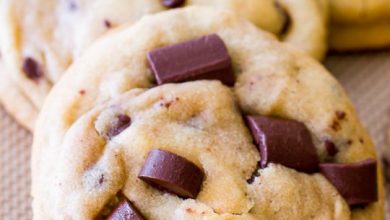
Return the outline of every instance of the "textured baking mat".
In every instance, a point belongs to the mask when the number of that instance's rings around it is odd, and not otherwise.
[[[390,51],[383,51],[385,52],[360,54],[338,55],[331,55],[325,62],[325,64],[343,84],[347,92],[353,101],[362,120],[372,136],[379,151],[385,147],[386,120],[390,105]],[[31,219],[31,199],[29,195],[30,187],[30,145],[32,138],[30,134],[16,123],[0,107],[0,201],[0,219],[7,220],[18,220]]]

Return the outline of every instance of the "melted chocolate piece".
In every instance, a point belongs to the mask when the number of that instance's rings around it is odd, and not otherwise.
[[[303,172],[312,173],[318,171],[318,166],[319,162],[315,147],[312,141],[311,134],[304,124],[296,121],[271,117],[261,116],[247,116],[246,119],[256,144],[257,144],[260,152],[261,158],[260,164],[261,168],[265,168],[270,163],[278,163],[290,168],[292,168]]]
[[[320,170],[323,175],[332,183],[342,196],[343,196],[350,206],[356,206],[365,205],[369,203],[374,202],[378,200],[377,183],[377,165],[376,161],[372,159],[367,160],[352,164],[346,164],[326,163],[320,164]]]
[[[109,139],[119,134],[123,131],[130,126],[131,122],[131,118],[129,116],[122,114],[120,115],[118,115],[116,119],[112,122],[111,126],[108,130],[107,135]]]
[[[185,0],[160,0],[160,1],[165,7],[172,8],[178,7],[182,5],[183,5],[183,4]]]
[[[106,220],[145,220],[145,219],[135,206],[129,201],[126,199],[122,201],[118,206],[110,215]]]
[[[23,71],[29,79],[36,81],[37,81],[43,76],[43,72],[40,66],[33,58],[29,57],[28,57],[24,59],[22,70],[24,70]]]
[[[139,178],[155,187],[166,190],[179,196],[186,198],[196,198],[200,190],[203,181],[204,175],[203,171],[190,161],[182,157],[167,151],[156,149],[150,152],[138,176]]]
[[[148,53],[147,57],[158,84],[188,81],[206,79],[220,80],[225,84],[230,86],[234,85],[234,76],[231,63],[231,59],[224,43],[220,37],[214,33],[200,38],[156,49]]]

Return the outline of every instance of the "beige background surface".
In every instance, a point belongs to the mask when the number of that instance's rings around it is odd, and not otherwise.
[[[387,122],[390,105],[390,50],[386,51],[360,54],[336,55],[331,55],[324,63],[342,83],[353,101],[362,120],[368,129],[373,138],[375,143],[379,150],[383,149],[385,145],[385,138]],[[29,191],[30,178],[29,174],[30,146],[32,138],[30,134],[18,125],[0,107],[0,205],[0,219],[9,220],[18,220],[31,219],[31,215]]]

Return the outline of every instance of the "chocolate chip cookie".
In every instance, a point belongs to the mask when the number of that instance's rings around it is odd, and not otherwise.
[[[384,219],[382,175],[371,139],[361,124],[345,92],[334,78],[315,60],[288,47],[231,12],[199,7],[188,7],[145,17],[131,27],[125,27],[110,34],[91,47],[74,63],[49,95],[37,122],[32,157],[32,188],[34,219]]]
[[[319,59],[323,57],[326,50],[326,13],[322,13],[324,7],[311,0],[290,1],[286,0],[246,0],[244,5],[241,0],[216,0],[212,1],[204,0],[167,1],[159,0],[118,0],[114,1],[106,0],[48,0],[5,0],[1,3],[1,42],[4,61],[6,67],[0,81],[12,86],[8,87],[7,92],[0,93],[0,99],[10,113],[27,128],[32,129],[35,120],[35,116],[39,111],[46,96],[54,84],[58,82],[62,74],[75,59],[97,38],[115,28],[126,23],[130,24],[147,14],[193,5],[207,6],[217,9],[231,10],[249,19],[256,25],[274,34],[287,43],[306,52]]]
[[[357,0],[353,1],[347,0],[330,0],[331,21],[330,38],[330,48],[340,51],[353,50],[376,49],[390,46],[390,1],[386,0]]]

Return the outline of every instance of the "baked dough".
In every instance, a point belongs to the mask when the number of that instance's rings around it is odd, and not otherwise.
[[[331,20],[329,42],[329,47],[334,50],[339,51],[378,49],[390,46],[390,1],[386,0],[330,0],[330,16]]]
[[[168,10],[157,0],[92,0],[2,0],[1,4],[0,21],[1,31],[0,35],[3,58],[7,70],[1,69],[0,81],[8,81],[2,83],[13,86],[6,89],[10,92],[0,93],[0,100],[11,114],[23,125],[32,130],[35,118],[52,86],[59,80],[62,74],[75,59],[96,39],[113,28],[125,23],[132,23],[147,14]],[[321,59],[326,51],[326,19],[327,13],[320,13],[325,9],[324,5],[311,0],[280,0],[279,5],[273,0],[246,0],[244,5],[242,0],[186,0],[184,6],[191,5],[198,5],[211,7],[217,9],[227,9],[247,18],[259,27],[269,31],[273,33],[289,44],[308,53],[317,59]],[[22,67],[27,58],[33,58],[41,74],[33,80],[27,76]]]
[[[301,121],[310,130],[320,161],[331,160],[338,163],[352,163],[376,157],[375,149],[368,134],[361,124],[347,96],[339,84],[319,63],[305,55],[280,43],[271,35],[261,31],[245,20],[229,12],[196,6],[144,17],[132,27],[124,27],[107,35],[90,48],[71,67],[49,95],[38,119],[34,137],[32,160],[32,187],[34,219],[93,219],[106,213],[107,205],[120,194],[124,195],[149,219],[384,219],[384,197],[381,168],[377,167],[378,201],[361,208],[351,209],[330,182],[319,173],[311,174],[302,173],[278,164],[271,164],[251,181],[247,181],[257,169],[257,163],[260,158],[249,131],[242,118],[242,114],[274,116]],[[230,88],[214,80],[202,80],[156,86],[147,59],[147,53],[156,48],[189,40],[212,33],[217,34],[224,42],[231,57],[236,80],[234,87]],[[161,148],[184,157],[203,169],[206,177],[196,199],[185,199],[153,188],[136,178],[149,151],[155,148]],[[116,136],[110,139],[104,135],[116,116],[123,113],[131,117],[131,125]],[[325,148],[326,141],[331,141],[337,146],[338,152],[334,157],[328,158]]]

